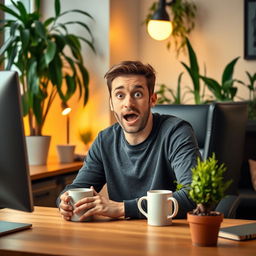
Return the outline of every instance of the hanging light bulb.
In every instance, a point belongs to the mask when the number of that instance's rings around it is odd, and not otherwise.
[[[159,41],[167,39],[171,34],[172,32],[172,24],[170,21],[156,20],[150,20],[148,24],[148,32],[151,37],[156,40],[160,40]]]
[[[158,9],[156,11],[152,16],[151,20],[148,22],[147,29],[149,34],[153,39],[158,40],[164,40],[168,38],[171,34],[173,29],[172,26],[168,13],[167,13],[165,8],[166,4],[166,1],[164,0],[160,0],[158,5]]]

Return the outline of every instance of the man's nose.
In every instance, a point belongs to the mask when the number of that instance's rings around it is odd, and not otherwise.
[[[129,108],[134,105],[134,99],[130,96],[126,96],[125,100],[124,105],[126,108]]]

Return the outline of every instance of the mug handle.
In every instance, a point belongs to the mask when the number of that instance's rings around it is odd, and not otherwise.
[[[137,203],[138,208],[141,213],[147,218],[148,218],[148,214],[145,212],[141,206],[141,204],[143,200],[147,200],[147,198],[148,197],[144,196],[140,198],[139,199]]]
[[[172,218],[176,216],[178,212],[178,207],[179,209],[177,200],[173,197],[170,197],[166,200],[172,201],[174,205],[174,210],[172,214],[167,216],[168,219]]]

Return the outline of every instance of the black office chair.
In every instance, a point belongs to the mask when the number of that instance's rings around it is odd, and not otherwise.
[[[156,105],[151,111],[163,114],[173,115],[185,120],[191,124],[194,130],[202,157],[204,159],[208,158],[214,151],[219,163],[224,163],[227,168],[224,178],[226,180],[232,179],[233,181],[229,188],[227,189],[226,194],[229,195],[220,202],[216,209],[222,211],[225,217],[235,218],[235,211],[239,204],[238,191],[238,186],[243,156],[243,148],[246,124],[247,122],[247,102],[222,102],[220,103],[216,103],[201,105]]]

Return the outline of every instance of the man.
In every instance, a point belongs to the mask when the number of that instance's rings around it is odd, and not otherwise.
[[[101,215],[116,218],[143,218],[137,207],[137,198],[146,195],[147,190],[156,189],[166,189],[175,191],[173,195],[179,202],[179,211],[177,217],[184,218],[187,212],[193,209],[195,205],[189,198],[185,188],[175,192],[177,182],[184,185],[191,184],[191,167],[196,166],[196,159],[200,155],[195,136],[190,125],[184,121],[172,116],[152,114],[151,109],[156,103],[157,97],[154,92],[155,80],[155,70],[149,65],[145,65],[138,61],[125,61],[112,67],[105,75],[110,96],[110,106],[118,123],[100,132],[90,149],[83,166],[72,184],[67,186],[65,190],[76,187],[94,187],[94,196],[80,200],[76,205],[75,213],[85,209],[89,209],[81,218],[81,220],[92,215]],[[66,220],[70,220],[74,210],[69,203],[69,195],[65,192],[60,196],[59,205],[60,213]],[[101,190],[105,183],[107,183],[109,199],[97,193]]]

